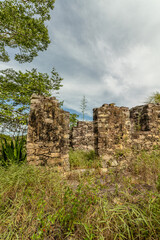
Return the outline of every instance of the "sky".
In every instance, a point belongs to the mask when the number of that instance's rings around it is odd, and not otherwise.
[[[92,109],[99,107],[105,103],[114,103],[118,106],[125,106],[130,108],[135,106],[144,104],[147,99],[153,92],[160,91],[160,0],[76,0],[56,0],[54,9],[51,13],[51,20],[47,23],[51,40],[48,50],[40,53],[32,63],[26,63],[21,65],[17,62],[13,61],[1,64],[0,69],[11,67],[17,70],[23,70],[35,68],[40,72],[45,72],[50,73],[53,66],[63,79],[63,86],[60,92],[59,100],[64,100],[64,109],[74,112],[81,113],[80,107],[83,96],[87,98],[87,104],[85,117],[88,121],[92,119]]]

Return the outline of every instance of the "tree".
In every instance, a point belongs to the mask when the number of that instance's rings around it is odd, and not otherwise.
[[[84,121],[84,117],[87,104],[87,100],[86,100],[85,96],[83,96],[80,107],[81,107],[83,117],[83,121]]]
[[[78,119],[76,119],[80,116],[74,113],[71,114],[70,112],[70,127],[71,129],[76,126]]]
[[[38,52],[46,50],[50,42],[48,30],[44,22],[50,20],[50,10],[53,10],[54,6],[55,0],[4,0],[0,2],[0,61],[6,62],[10,60],[10,57],[8,52],[10,48],[14,49],[14,59],[20,63],[31,62],[38,54]],[[4,128],[12,129],[19,128],[27,123],[29,104],[30,106],[30,96],[34,93],[50,96],[52,90],[58,91],[61,86],[62,77],[61,79],[53,67],[50,78],[47,73],[40,73],[35,69],[22,73],[21,71],[17,72],[12,69],[7,69],[0,72],[0,123],[2,123]]]
[[[152,103],[157,104],[155,103],[160,103],[160,93],[158,92],[153,93],[147,100],[147,103]]]
[[[21,128],[22,125],[25,126],[27,125],[28,116],[30,103],[30,98],[33,93],[40,95],[51,96],[51,91],[53,91],[57,94],[59,90],[63,85],[61,83],[63,79],[59,75],[53,67],[51,73],[51,77],[46,73],[41,73],[36,71],[38,70],[33,69],[24,73],[20,71],[16,72],[15,70],[11,69],[1,70],[0,73],[3,75],[0,75],[0,123],[3,123],[3,128],[11,130]]]
[[[10,48],[19,49],[19,51],[14,54],[14,58],[20,63],[26,62],[30,62],[38,55],[38,51],[46,50],[50,41],[47,28],[45,25],[45,21],[50,19],[50,10],[54,9],[54,4],[55,0],[4,0],[0,2],[0,60],[6,62],[10,60],[10,57],[7,51],[9,47]]]

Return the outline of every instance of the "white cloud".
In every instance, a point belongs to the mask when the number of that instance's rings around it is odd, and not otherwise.
[[[92,108],[101,106],[104,103],[114,102],[118,105],[128,106],[130,107],[143,103],[148,95],[155,91],[160,91],[160,70],[159,66],[160,60],[160,13],[159,15],[160,4],[160,0],[145,1],[147,0],[89,0],[72,0],[68,1],[64,0],[58,0],[55,4],[55,8],[53,12],[51,21],[48,24],[52,42],[47,51],[40,54],[31,64],[20,65],[10,62],[8,66],[13,64],[14,68],[30,68],[34,67],[43,72],[50,72],[53,65],[59,73],[64,79],[64,85],[61,91],[61,99],[65,100],[65,107],[74,109],[80,111],[80,102],[84,94],[88,100],[88,114],[92,115]],[[5,68],[4,64],[0,68]]]

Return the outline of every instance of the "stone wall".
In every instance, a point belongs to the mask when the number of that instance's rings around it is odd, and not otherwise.
[[[160,104],[145,104],[147,105],[138,106],[131,109],[130,110],[131,129],[132,133],[131,138],[132,146],[136,148],[143,149],[141,148],[148,149],[152,149],[155,145],[159,145],[160,143]]]
[[[93,122],[87,121],[78,121],[76,127],[73,127],[70,133],[70,143],[71,147],[75,150],[79,149],[80,150],[94,150],[94,144],[93,127]]]
[[[58,170],[69,170],[69,157],[68,153],[69,149],[69,140],[70,142],[70,146],[75,150],[79,149],[86,150],[95,150],[96,154],[100,156],[106,162],[110,161],[111,157],[113,157],[116,150],[128,148],[145,149],[151,149],[157,145],[160,145],[160,104],[147,104],[129,109],[125,107],[118,107],[113,104],[104,104],[102,107],[93,109],[93,122],[89,122],[79,121],[76,127],[73,127],[69,137],[69,113],[61,109],[57,100],[53,97],[49,98],[32,94],[27,139],[27,160],[29,164],[52,166],[56,166]]]
[[[156,145],[160,145],[160,104],[148,104],[140,106],[135,107],[129,110],[128,108],[124,107],[118,107],[113,104],[105,104],[99,108],[93,109],[94,141],[94,146],[96,153],[100,156],[105,160],[109,159],[111,155],[112,156],[116,149],[123,149],[129,147],[139,149],[152,149]]]
[[[29,164],[43,166],[55,166],[59,170],[69,170],[69,157],[68,153],[69,147],[69,113],[64,111],[60,109],[58,101],[53,97],[49,98],[49,97],[38,96],[33,93],[31,100],[30,112],[29,119],[27,141],[27,160]]]
[[[125,107],[118,107],[113,104],[105,104],[101,106],[103,107],[93,109],[94,132],[94,147],[97,154],[103,158],[103,159],[108,158],[108,155],[113,153],[116,148],[122,148],[122,146],[125,146],[130,143],[131,125],[129,115],[130,117],[129,109]]]

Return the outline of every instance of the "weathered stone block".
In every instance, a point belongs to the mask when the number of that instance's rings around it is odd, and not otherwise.
[[[57,158],[58,157],[59,158],[60,157],[60,153],[52,153],[49,155],[53,158]]]

